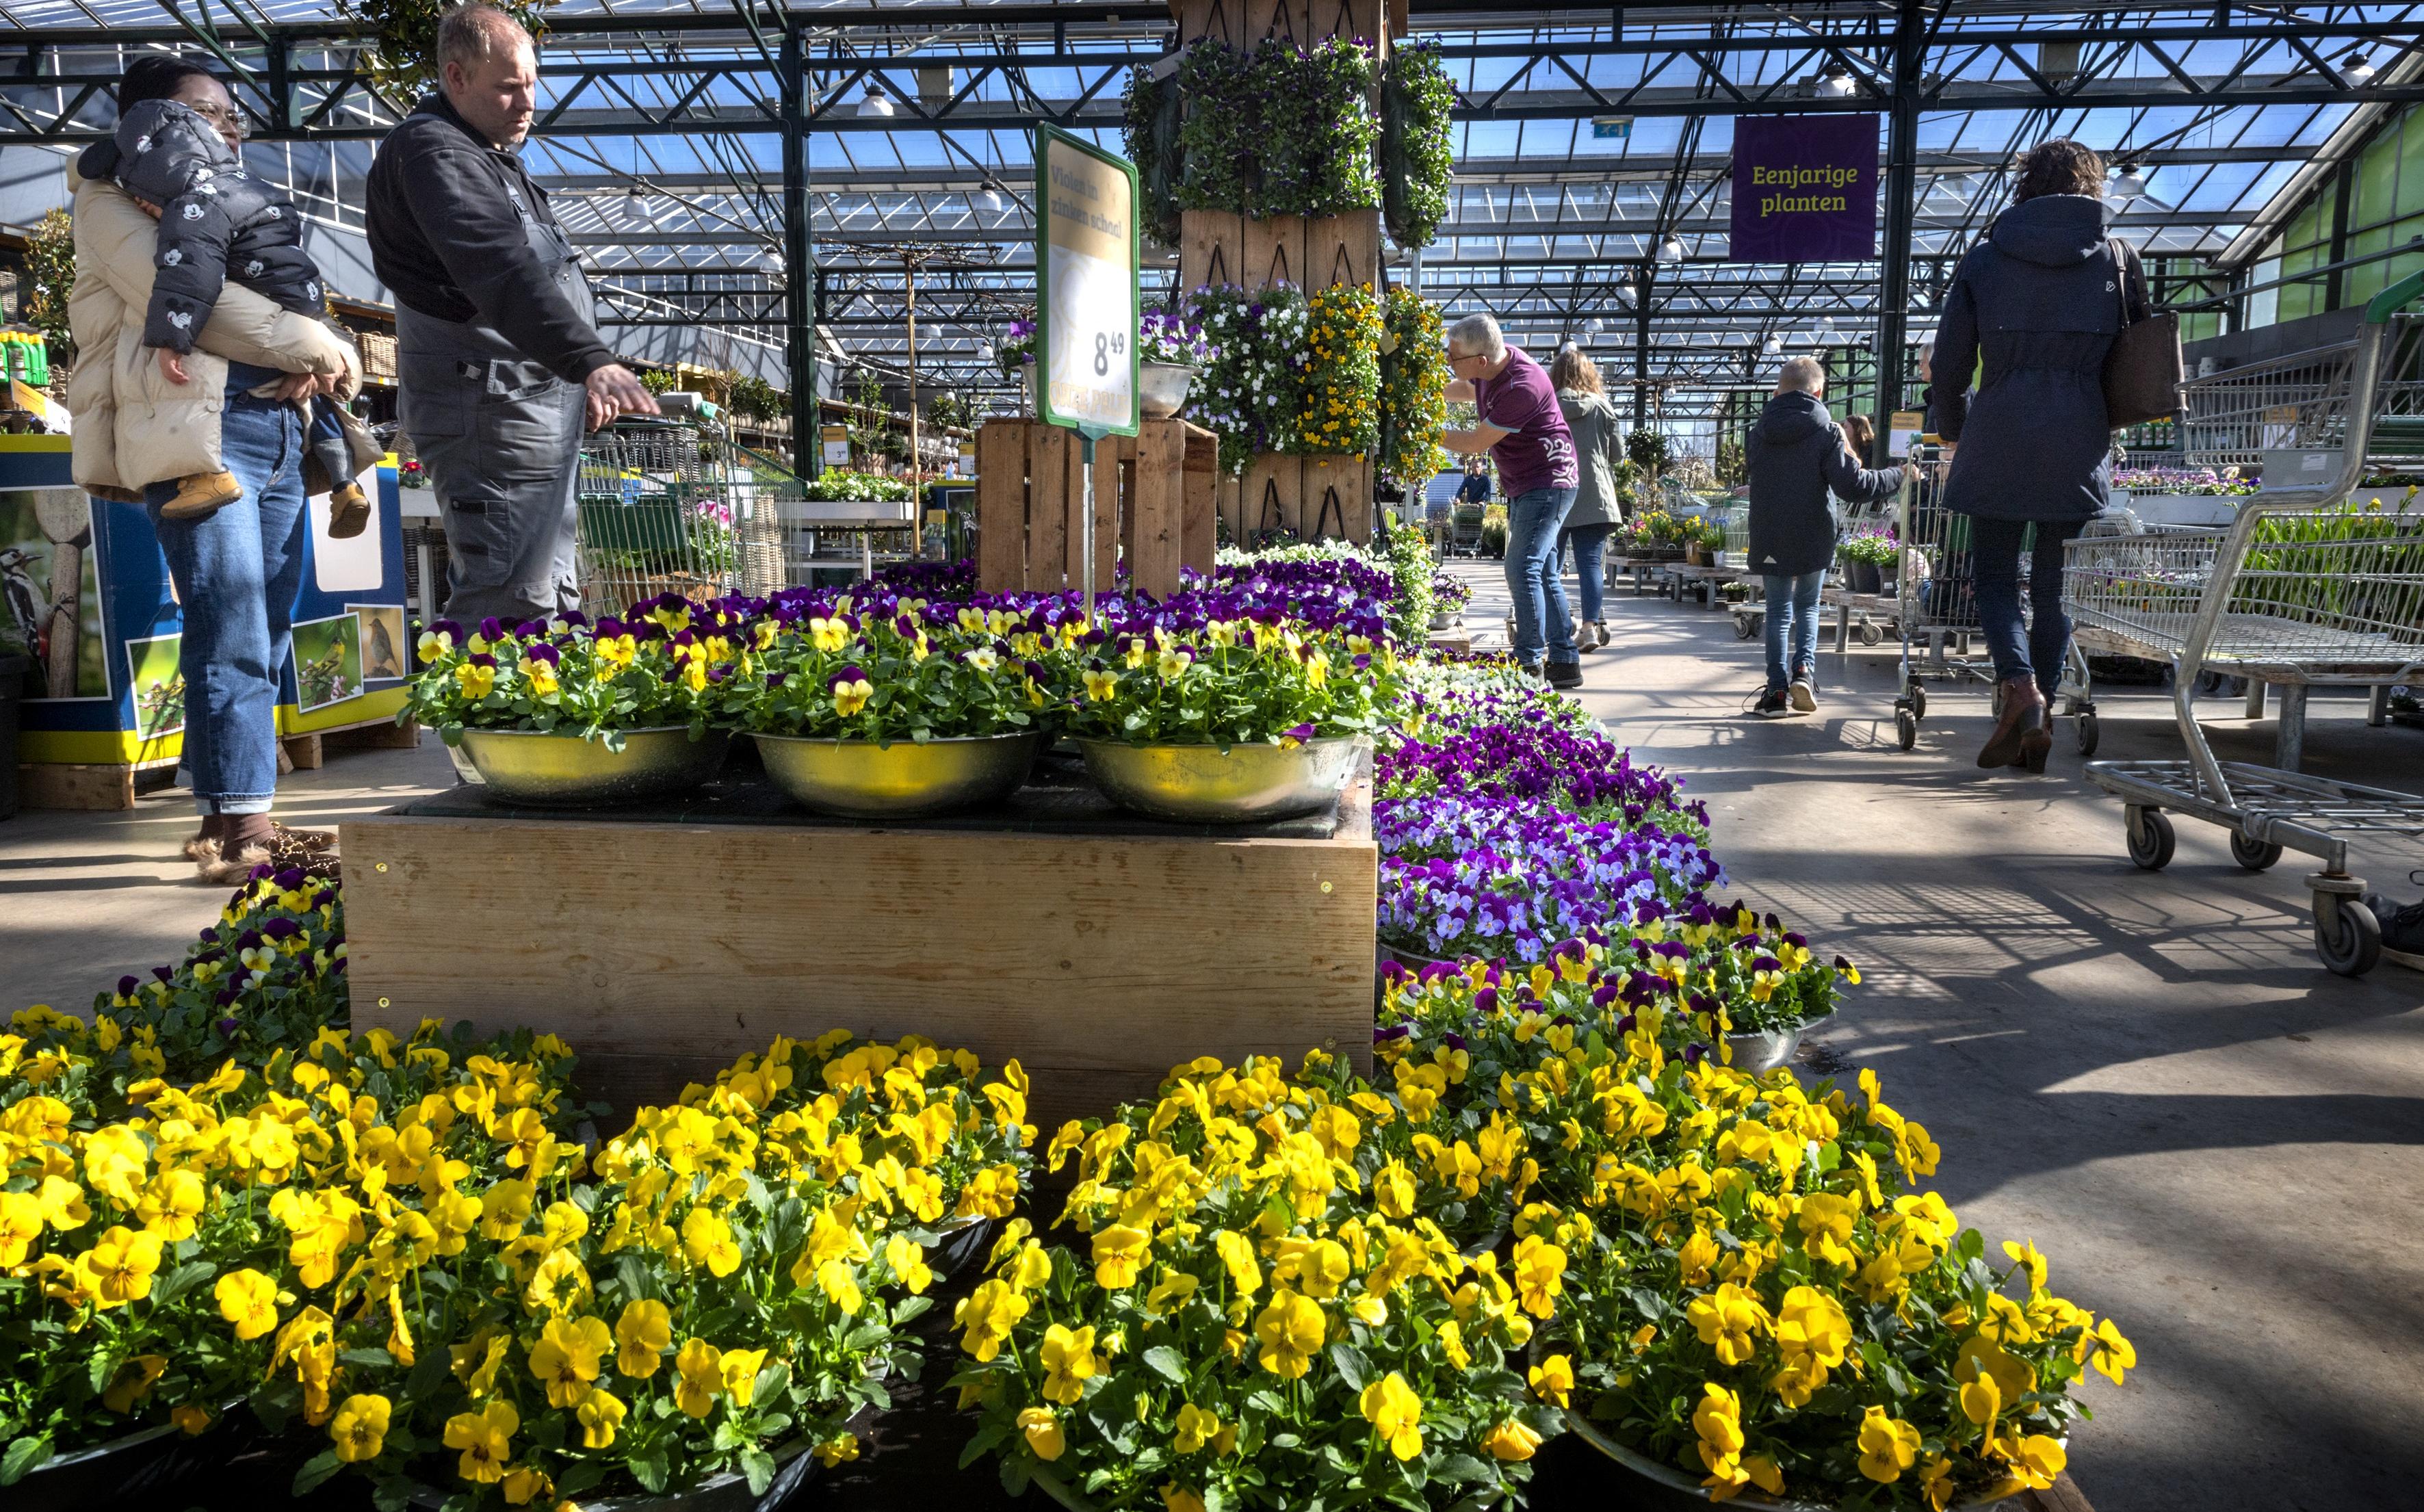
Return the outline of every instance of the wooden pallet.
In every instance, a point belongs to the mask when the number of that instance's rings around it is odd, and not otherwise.
[[[1094,586],[1099,594],[1112,591],[1116,562],[1124,556],[1135,589],[1162,598],[1179,591],[1182,568],[1208,575],[1215,568],[1217,439],[1212,433],[1179,420],[1145,421],[1136,438],[1112,438],[1097,443],[1094,467]],[[979,585],[983,592],[1061,592],[1083,583],[1083,467],[1078,438],[1068,428],[1025,420],[989,421],[978,434]]]
[[[145,774],[174,772],[182,763],[179,756],[131,762],[106,763],[20,762],[18,769],[19,804],[22,808],[101,812],[134,809]],[[279,739],[279,772],[320,769],[329,749],[413,749],[419,744],[420,727],[416,721],[400,726],[389,717]]]

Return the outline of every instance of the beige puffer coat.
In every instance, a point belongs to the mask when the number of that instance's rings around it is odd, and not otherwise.
[[[223,469],[220,430],[229,359],[295,372],[340,375],[339,396],[349,399],[359,388],[362,369],[356,348],[327,323],[284,309],[250,290],[229,281],[185,364],[190,382],[181,387],[167,380],[140,339],[154,276],[155,222],[113,183],[83,179],[70,164],[76,275],[70,299],[70,324],[80,354],[68,386],[67,404],[72,420],[72,478],[77,485],[104,497],[137,500],[144,485]],[[345,427],[358,470],[377,460],[380,451],[360,422],[346,414]]]

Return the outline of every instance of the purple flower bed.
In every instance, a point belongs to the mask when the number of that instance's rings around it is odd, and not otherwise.
[[[1631,755],[1594,726],[1577,728],[1559,712],[1563,704],[1534,693],[1502,690],[1459,690],[1413,700],[1425,715],[1426,736],[1378,753],[1375,793],[1388,799],[1437,794],[1516,801],[1597,819],[1706,832],[1705,805],[1682,801],[1680,783],[1656,767],[1635,765]]]
[[[1657,829],[1582,819],[1529,801],[1440,796],[1376,801],[1372,820],[1380,858],[1379,930],[1388,944],[1420,954],[1441,958],[1476,956],[1539,963],[1562,940],[1628,928],[1643,906],[1689,908],[1705,903],[1704,890],[1724,884],[1723,872],[1701,842]]]

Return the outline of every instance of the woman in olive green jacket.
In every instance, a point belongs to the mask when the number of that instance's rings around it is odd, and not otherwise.
[[[1560,533],[1559,553],[1571,547],[1580,577],[1582,629],[1576,643],[1584,649],[1609,645],[1610,635],[1603,616],[1603,546],[1623,520],[1616,480],[1622,459],[1623,440],[1617,414],[1604,393],[1603,380],[1593,361],[1570,342],[1554,358],[1549,374],[1575,447],[1580,480],[1576,498]]]

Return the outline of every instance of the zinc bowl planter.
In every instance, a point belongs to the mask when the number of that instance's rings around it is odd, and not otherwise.
[[[1789,1063],[1797,1051],[1804,1027],[1797,1024],[1786,1028],[1772,1030],[1754,1030],[1727,1034],[1726,1042],[1730,1051],[1732,1069],[1755,1074],[1774,1070]]]
[[[1268,743],[1139,745],[1098,740],[1078,740],[1090,779],[1119,805],[1152,817],[1185,823],[1250,823],[1315,812],[1332,804],[1353,773],[1362,742],[1354,738],[1329,738],[1284,747]]]
[[[694,740],[687,726],[663,726],[623,732],[623,750],[611,752],[603,740],[522,731],[463,729],[461,746],[493,798],[506,804],[541,807],[583,808],[639,803],[693,790],[716,776],[729,746],[729,733],[710,729]]]
[[[1198,371],[1189,365],[1143,361],[1139,366],[1139,398],[1143,418],[1157,420],[1174,417],[1184,406]]]
[[[1656,1489],[1618,1499],[1621,1504],[1649,1508],[1676,1508],[1711,1504],[1708,1491],[1700,1477],[1627,1448],[1581,1412],[1568,1409],[1563,1415],[1566,1426],[1578,1438]],[[1837,1512],[1837,1503],[1808,1501],[1791,1496],[1771,1497],[1754,1488],[1746,1488],[1722,1504],[1750,1512]],[[2001,1497],[1975,1497],[1954,1503],[1948,1512],[1981,1512],[1994,1507],[2017,1508],[2021,1505],[2017,1494]]]
[[[1045,738],[1039,731],[1014,734],[892,741],[756,734],[754,738],[770,777],[791,798],[816,812],[845,818],[876,819],[911,818],[999,801],[1020,787],[1032,768]]]

